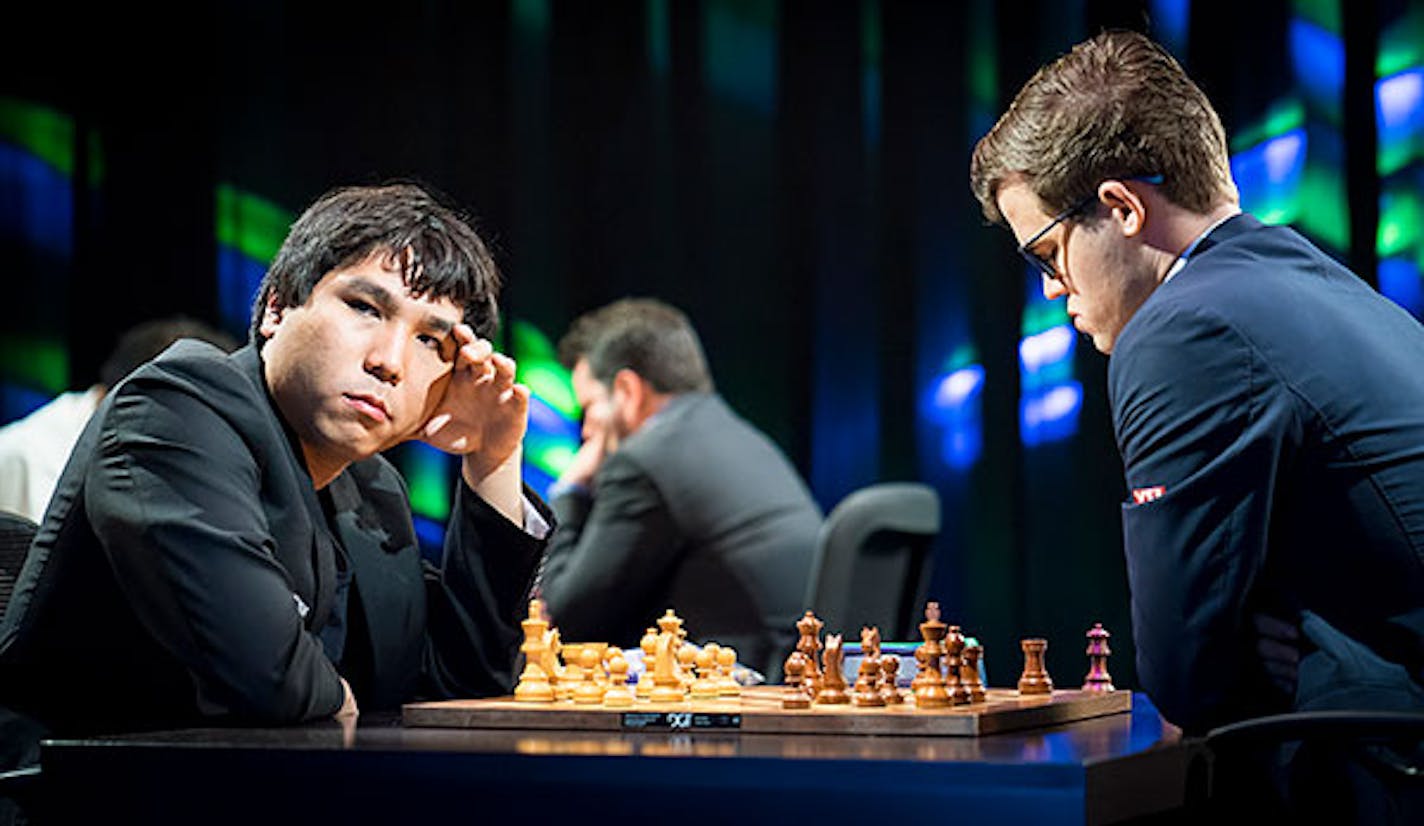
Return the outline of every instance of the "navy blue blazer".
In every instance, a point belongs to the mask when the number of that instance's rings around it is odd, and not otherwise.
[[[319,495],[266,389],[259,352],[248,346],[229,356],[204,343],[181,342],[116,386],[93,417],[71,456],[17,584],[0,633],[0,699],[63,731],[190,724],[217,717],[291,723],[333,714],[344,697],[337,674],[347,677],[364,711],[416,699],[509,692],[527,595],[543,546],[460,483],[441,567],[422,566],[402,477],[380,456],[353,464]],[[338,582],[350,582],[344,611],[338,610]],[[342,634],[329,633],[333,622],[343,623]]]
[[[1153,293],[1123,329],[1109,364],[1109,394],[1130,496],[1122,508],[1139,678],[1166,717],[1191,731],[1250,716],[1294,709],[1420,707],[1424,701],[1424,326],[1287,227],[1269,227],[1243,214],[1228,221],[1206,237],[1179,273]],[[1304,625],[1306,646],[1293,696],[1270,682],[1251,622],[1260,613]]]

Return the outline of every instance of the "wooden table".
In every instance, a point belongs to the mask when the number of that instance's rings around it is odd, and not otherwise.
[[[1161,719],[1148,699],[1136,694],[1131,711],[1050,728],[971,737],[763,734],[724,731],[628,732],[406,728],[394,717],[368,717],[348,731],[333,723],[283,729],[199,729],[45,742],[42,759],[46,793],[60,822],[136,821],[149,823],[282,822],[418,823],[489,822],[502,823],[681,823],[872,824],[1109,823],[1181,807],[1202,754]]]

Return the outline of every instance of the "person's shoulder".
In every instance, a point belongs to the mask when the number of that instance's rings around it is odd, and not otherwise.
[[[226,396],[233,393],[248,394],[256,388],[256,377],[260,375],[260,360],[255,350],[249,345],[230,354],[207,342],[185,339],[176,342],[153,359],[136,369],[111,392],[118,394],[147,391],[157,387],[170,387],[200,394],[215,393]]]
[[[1197,295],[1195,290],[1169,289],[1175,281],[1157,290],[1130,319],[1119,334],[1108,364],[1109,392],[1116,398],[1121,398],[1126,388],[1144,380],[1151,381],[1161,376],[1207,364],[1217,364],[1224,358],[1239,358],[1243,349],[1249,349],[1247,337],[1242,330],[1251,326],[1242,319],[1239,305],[1229,301],[1206,300]]]
[[[149,417],[158,414],[166,421],[190,423],[189,430],[210,435],[219,424],[243,435],[244,440],[283,441],[275,409],[268,398],[262,376],[260,357],[250,345],[229,354],[204,342],[180,341],[132,372],[108,393],[98,412],[105,428],[120,431],[144,428]]]

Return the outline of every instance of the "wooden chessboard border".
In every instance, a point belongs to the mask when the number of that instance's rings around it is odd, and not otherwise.
[[[845,705],[818,705],[806,710],[781,709],[782,686],[763,686],[745,689],[741,699],[655,704],[641,701],[630,709],[611,709],[565,701],[546,704],[519,702],[510,697],[405,704],[402,711],[403,724],[416,727],[607,731],[637,731],[633,717],[625,721],[624,713],[679,712],[707,715],[734,715],[737,730],[746,733],[795,734],[854,734],[914,736],[979,736],[1010,731],[1047,727],[1090,718],[1126,712],[1131,710],[1131,691],[1106,692],[1056,690],[1051,695],[1021,696],[1013,689],[989,689],[985,702],[939,709],[916,709],[913,704],[873,708]]]

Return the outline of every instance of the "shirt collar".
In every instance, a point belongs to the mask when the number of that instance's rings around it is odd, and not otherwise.
[[[1168,282],[1180,271],[1184,268],[1188,260],[1202,241],[1225,222],[1242,213],[1240,209],[1236,209],[1214,222],[1195,238],[1177,258],[1165,276],[1162,283]]]

